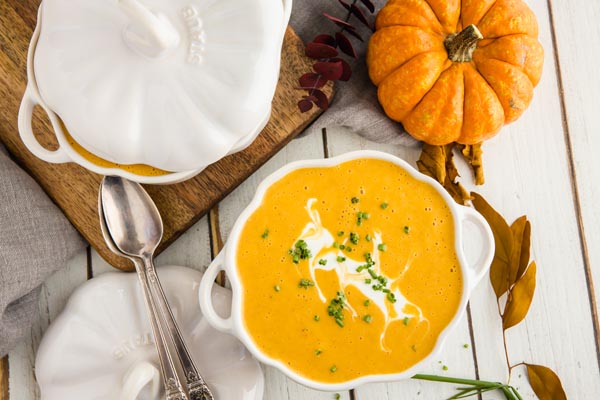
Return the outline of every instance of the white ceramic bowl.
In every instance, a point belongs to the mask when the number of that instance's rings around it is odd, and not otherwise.
[[[199,296],[200,307],[208,322],[217,329],[234,335],[242,341],[253,355],[263,363],[274,366],[296,381],[306,386],[320,390],[332,391],[347,390],[366,383],[401,380],[411,377],[440,353],[446,337],[458,324],[464,314],[470,294],[489,268],[494,252],[494,240],[490,227],[482,216],[471,208],[458,205],[438,182],[420,173],[404,161],[392,155],[376,151],[357,151],[344,154],[333,158],[293,162],[273,173],[260,184],[252,201],[237,219],[226,245],[207,270],[200,285]],[[257,347],[246,330],[242,316],[242,286],[237,273],[236,254],[239,238],[246,221],[260,205],[266,192],[271,185],[293,171],[302,168],[311,168],[328,167],[351,160],[365,158],[379,159],[391,162],[403,168],[413,177],[434,187],[446,201],[452,213],[455,225],[455,244],[463,280],[463,293],[457,313],[449,324],[439,336],[434,349],[429,355],[409,369],[396,374],[374,375],[365,376],[346,382],[331,384],[309,380],[289,369],[286,364],[264,355]],[[217,275],[221,270],[225,270],[231,283],[233,294],[231,315],[226,319],[216,313],[210,298],[211,288]]]
[[[29,46],[27,62],[28,84],[20,106],[18,122],[19,132],[24,143],[29,150],[40,159],[53,163],[74,162],[93,172],[104,175],[117,175],[140,183],[153,184],[167,184],[176,183],[190,178],[202,171],[205,167],[223,157],[242,150],[251,144],[268,122],[270,117],[270,106],[279,71],[279,58],[272,68],[277,68],[268,86],[270,97],[264,111],[253,117],[253,126],[247,126],[243,129],[248,132],[232,143],[218,151],[209,151],[210,146],[199,146],[209,153],[204,156],[190,156],[188,149],[185,157],[177,152],[177,147],[187,149],[185,143],[189,142],[189,137],[173,138],[172,132],[153,132],[154,140],[144,135],[138,145],[125,148],[115,144],[115,140],[110,140],[105,149],[96,151],[96,149],[85,145],[86,137],[79,137],[77,126],[85,127],[86,120],[77,120],[77,113],[72,127],[68,120],[60,118],[67,112],[59,109],[64,101],[53,107],[42,96],[38,80],[40,73],[35,67],[36,49],[38,45],[44,22],[42,19],[44,3],[38,11],[38,22]],[[153,176],[138,175],[118,167],[104,167],[89,161],[71,146],[66,137],[70,136],[91,153],[111,163],[123,165],[142,164],[160,169],[174,172],[165,175]],[[58,142],[58,149],[51,151],[43,147],[38,141],[33,133],[31,124],[33,111],[37,104],[47,113]],[[283,0],[283,24],[280,35],[282,42],[291,11],[292,0]],[[171,155],[164,160],[157,161],[162,148]],[[99,131],[111,131],[107,138],[114,137],[120,130],[104,128]],[[116,151],[129,153],[119,156],[111,154],[110,147]],[[160,140],[164,141],[166,136],[171,146],[157,144]],[[133,132],[131,142],[139,139],[140,134]],[[180,165],[194,165],[189,169],[182,169]],[[220,135],[212,131],[206,140],[210,140],[211,135]],[[126,125],[128,121],[126,117],[121,125]],[[125,130],[121,135],[130,135]],[[71,132],[65,132],[65,125]],[[107,102],[97,101],[101,105]],[[146,145],[145,140],[151,143]],[[233,119],[228,117],[228,122]]]
[[[35,371],[43,400],[95,399],[100,400],[164,400],[157,353],[137,275],[133,273],[112,272],[100,275],[84,283],[73,293],[61,315],[48,328],[38,350]],[[202,274],[196,270],[180,267],[159,267],[158,273],[183,335],[200,372],[206,380],[218,400],[262,400],[264,380],[260,366],[239,341],[230,335],[219,332],[209,326],[200,312],[196,301],[198,288]],[[229,290],[216,286],[211,295],[219,311],[225,311],[230,307],[231,294]]]

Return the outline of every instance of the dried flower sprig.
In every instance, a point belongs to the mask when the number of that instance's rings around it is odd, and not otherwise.
[[[349,81],[352,75],[352,70],[350,65],[342,56],[350,57],[357,60],[358,56],[350,37],[360,41],[365,41],[358,28],[350,22],[353,17],[372,32],[373,26],[366,15],[375,13],[375,6],[371,0],[353,0],[350,4],[344,0],[336,0],[347,12],[344,19],[333,16],[327,13],[321,14],[339,29],[332,34],[326,33],[317,35],[312,41],[306,44],[305,54],[314,60],[313,71],[303,74],[299,79],[299,89],[306,92],[298,102],[298,107],[301,112],[308,112],[314,105],[325,111],[330,106],[326,94],[320,89],[330,81]]]

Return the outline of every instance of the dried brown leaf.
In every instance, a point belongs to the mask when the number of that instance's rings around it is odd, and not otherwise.
[[[549,368],[544,366],[531,364],[524,364],[526,365],[530,383],[533,390],[539,399],[540,400],[568,400],[560,380],[556,373]]]
[[[529,262],[530,254],[530,242],[531,226],[525,215],[513,222],[511,229],[513,238],[510,259],[509,286],[511,286],[524,274]]]
[[[338,80],[342,77],[344,70],[342,62],[338,61],[334,62],[324,61],[319,61],[321,62],[316,62],[313,66],[314,71],[319,74],[324,78],[328,80],[334,81]]]
[[[316,43],[325,44],[334,47],[336,47],[336,41],[334,37],[332,35],[328,34],[319,34],[314,38],[312,42]]]
[[[454,144],[442,146],[429,145],[425,143],[423,146],[422,152],[417,164],[419,171],[431,177],[440,182],[457,203],[462,204],[466,204],[471,198],[470,193],[456,180],[459,176],[458,171],[453,161],[453,150]]]
[[[365,16],[363,12],[356,4],[352,4],[351,6],[350,4],[350,10],[353,15],[362,23],[367,27],[372,30],[373,29]]]
[[[329,106],[329,101],[325,93],[320,90],[314,90],[311,94],[317,98],[317,100],[315,103],[319,108],[323,110],[327,110]]]
[[[462,154],[470,166],[473,172],[475,179],[476,185],[483,185],[485,182],[483,166],[483,159],[482,142],[474,145],[459,145],[459,148]]]
[[[342,81],[347,81],[351,78],[352,74],[352,70],[350,64],[344,60],[340,58],[334,58],[329,61],[336,62],[341,62],[343,71],[342,76],[338,79]]]
[[[336,48],[327,44],[315,42],[308,42],[305,48],[305,55],[311,58],[316,59],[330,58],[338,56],[338,52]]]
[[[532,262],[527,269],[525,273],[515,284],[509,294],[503,315],[503,329],[506,330],[518,324],[524,319],[528,312],[535,292],[536,282],[536,266],[535,262]]]
[[[477,193],[472,193],[473,199],[472,203],[475,208],[486,220],[490,226],[494,236],[495,246],[495,252],[490,269],[490,279],[497,298],[500,298],[511,286],[509,277],[510,265],[510,260],[512,252],[513,234],[509,225],[504,219],[482,196]]]
[[[369,0],[361,0],[361,1],[367,8],[371,13],[374,13],[375,9],[375,5]]]
[[[303,75],[299,78],[299,81],[301,88],[311,89],[323,87],[327,82],[326,78],[317,73],[310,72]]]

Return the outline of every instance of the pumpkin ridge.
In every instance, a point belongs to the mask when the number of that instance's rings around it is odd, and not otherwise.
[[[489,57],[491,58],[486,58],[486,60],[493,60],[498,62],[504,64],[508,65],[517,69],[525,75],[533,86],[535,86],[531,80],[531,79],[522,66],[513,64],[506,61],[495,58]],[[481,73],[476,61],[474,59],[473,61],[474,67],[475,69],[495,92],[492,85],[491,84],[483,73]]]
[[[435,11],[429,2],[429,0],[424,0],[424,2],[428,5],[432,12],[435,16],[437,20],[443,31],[446,31],[444,25]],[[447,34],[449,34],[448,32],[444,32]],[[460,16],[459,19],[460,21]],[[451,33],[453,32],[449,32]]]
[[[528,77],[534,87],[537,86],[537,82],[535,82],[529,74],[524,65],[514,63],[494,57],[488,57],[486,54],[485,59],[490,60],[495,60],[516,67]],[[522,36],[523,37],[530,37],[526,34],[520,33],[513,34],[504,36],[491,39],[489,39],[490,41],[483,46],[478,49],[482,49],[493,44],[498,40],[504,39],[506,38]],[[474,56],[473,62],[477,65],[477,61]]]
[[[423,51],[419,53],[416,54],[397,67],[390,71],[385,77],[380,80],[381,83],[385,81],[387,79],[395,72],[402,68],[408,63],[415,59],[415,58],[424,54],[429,53],[441,52],[443,51],[435,50],[430,50],[428,51]],[[441,71],[445,71],[445,69]]]
[[[490,12],[494,7],[498,1],[499,0],[495,0],[485,12],[479,20],[471,22],[471,24],[477,25],[487,17]],[[461,22],[462,24],[462,0],[461,2],[461,15],[459,19]],[[464,27],[464,22],[463,25]]]

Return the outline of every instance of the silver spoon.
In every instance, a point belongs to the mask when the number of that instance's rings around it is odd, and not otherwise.
[[[165,390],[167,392],[167,388],[171,387],[170,393],[165,393],[168,399],[188,399],[179,380],[174,363],[165,339],[165,332],[162,331],[158,318],[157,310],[153,300],[143,263],[141,259],[129,256],[121,252],[116,246],[108,230],[103,210],[102,199],[102,192],[100,189],[99,194],[98,205],[100,224],[102,233],[108,248],[114,253],[118,255],[130,259],[135,266],[142,289],[143,297],[150,323],[158,354]]]
[[[162,237],[163,227],[160,215],[153,201],[144,189],[138,184],[119,177],[105,177],[102,182],[100,193],[102,210],[108,233],[116,249],[127,256],[142,260],[146,284],[150,285],[150,295],[159,310],[159,327],[162,332],[166,331],[176,351],[186,382],[186,387],[190,400],[212,400],[213,396],[205,382],[198,372],[192,360],[168,303],[166,297],[158,279],[153,261],[153,255]],[[188,398],[173,396],[173,400],[183,400]],[[171,385],[167,385],[167,393],[171,390]]]

